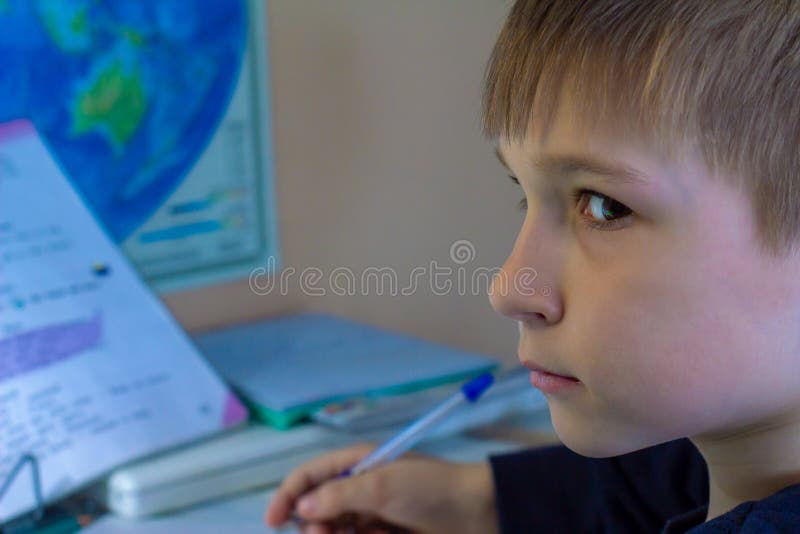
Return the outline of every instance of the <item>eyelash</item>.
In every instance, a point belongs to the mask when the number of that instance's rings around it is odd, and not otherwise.
[[[572,203],[576,208],[581,205],[584,198],[594,196],[613,202],[619,205],[626,213],[612,220],[601,222],[585,217],[580,217],[583,223],[591,228],[604,231],[611,231],[620,229],[620,221],[624,221],[625,218],[632,214],[632,210],[627,206],[613,198],[593,190],[584,188],[575,191],[571,193]],[[527,198],[522,198],[519,202],[518,208],[522,211],[527,210]],[[517,184],[519,184],[518,180],[513,176],[508,177]],[[586,208],[587,204],[583,203],[581,211]]]

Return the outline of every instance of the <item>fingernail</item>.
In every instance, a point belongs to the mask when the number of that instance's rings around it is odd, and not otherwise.
[[[315,505],[315,501],[313,496],[305,496],[300,499],[297,505],[298,512],[305,515],[312,513]]]

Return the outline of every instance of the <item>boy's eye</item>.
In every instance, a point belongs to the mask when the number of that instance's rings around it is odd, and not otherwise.
[[[582,189],[572,194],[582,220],[590,227],[601,230],[612,230],[619,229],[625,226],[625,222],[632,213],[632,209],[620,202],[608,196],[589,189]],[[519,209],[523,211],[527,210],[527,198],[522,198],[519,202]],[[514,183],[519,184],[517,178],[513,176],[508,176]]]
[[[523,197],[518,203],[518,207],[520,211],[526,211],[527,209],[527,199]],[[508,178],[514,183],[518,185],[520,185],[518,180],[515,176],[511,175],[508,175]]]
[[[632,214],[632,210],[625,205],[608,196],[589,190],[581,190],[576,194],[577,200],[577,208],[580,216],[584,219],[586,223],[595,228],[602,229],[613,229],[618,228],[622,219]]]

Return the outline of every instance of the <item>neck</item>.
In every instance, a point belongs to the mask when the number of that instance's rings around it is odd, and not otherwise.
[[[709,472],[709,507],[707,521],[725,513],[741,503],[765,498],[788,486],[800,483],[800,409],[795,409],[761,421],[732,430],[704,434],[692,437],[692,442],[696,445],[706,461]]]

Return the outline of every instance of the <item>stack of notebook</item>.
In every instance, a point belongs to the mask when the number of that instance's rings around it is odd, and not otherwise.
[[[195,337],[196,344],[227,381],[236,389],[250,406],[255,417],[277,428],[285,429],[303,420],[315,411],[328,404],[354,398],[371,398],[403,394],[461,381],[498,367],[498,362],[488,357],[463,351],[348,320],[322,314],[298,314],[201,334]]]

